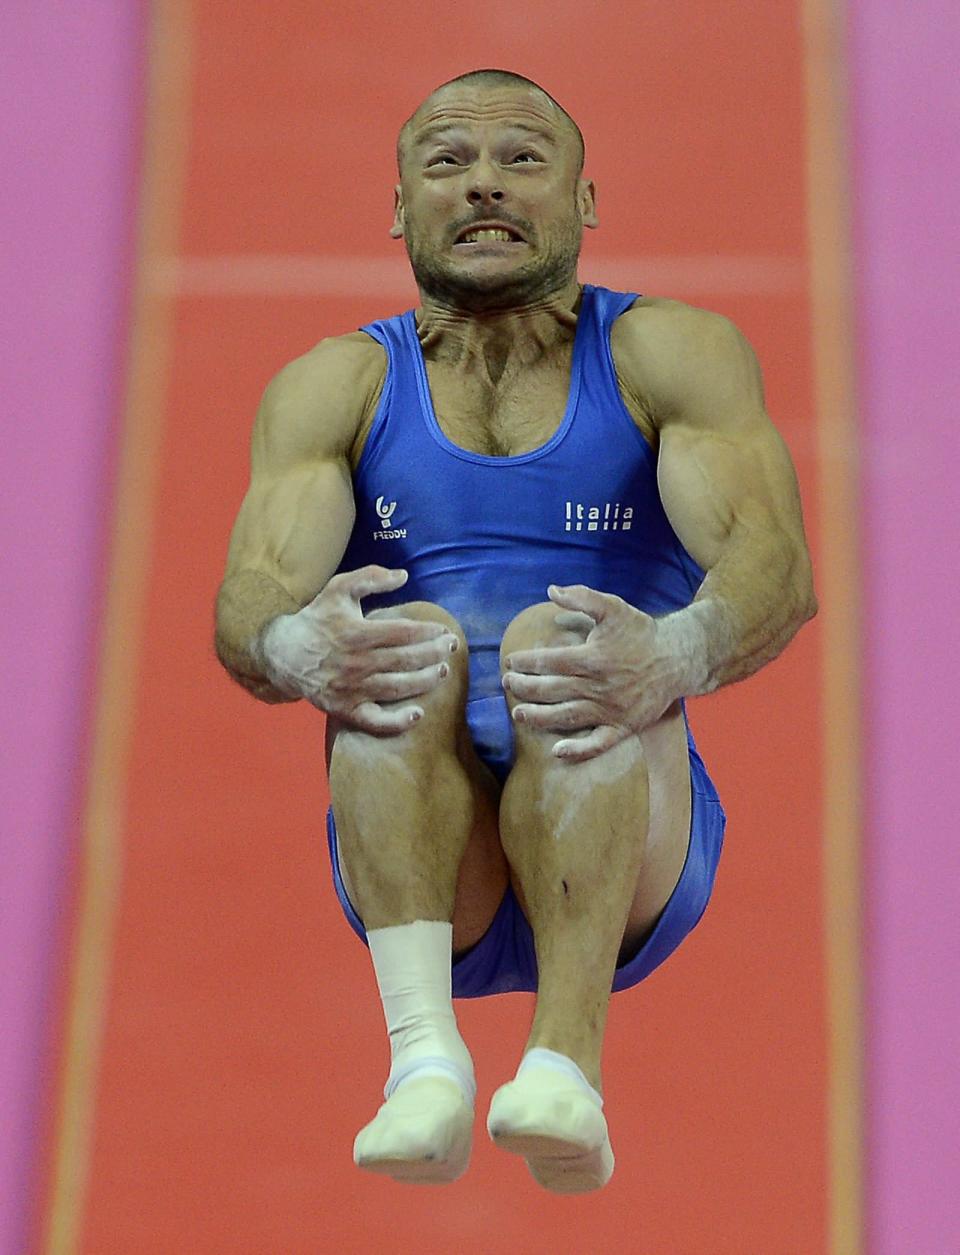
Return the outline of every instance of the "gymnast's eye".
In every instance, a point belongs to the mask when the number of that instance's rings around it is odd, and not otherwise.
[[[453,162],[455,165],[457,160],[451,153],[442,153],[429,159],[427,163],[428,167],[443,162]]]
[[[542,160],[537,154],[529,151],[524,151],[516,155],[513,160],[515,161],[519,161],[523,158],[527,158],[534,162],[538,162]]]

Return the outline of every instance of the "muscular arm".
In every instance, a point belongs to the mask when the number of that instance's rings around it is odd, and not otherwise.
[[[549,588],[550,599],[564,610],[586,614],[594,623],[582,645],[540,647],[509,655],[503,683],[516,699],[512,717],[538,730],[578,734],[555,741],[553,755],[571,762],[585,761],[651,726],[679,698],[705,693],[749,675],[778,654],[816,609],[795,474],[786,448],[765,412],[759,371],[750,346],[729,320],[674,302],[648,302],[625,314],[617,336],[617,374],[640,411],[652,418],[660,439],[658,475],[661,499],[674,530],[706,575],[690,606],[656,619],[615,596],[580,585]]]
[[[693,690],[701,693],[746,677],[777,656],[817,608],[795,472],[784,442],[766,414],[760,370],[750,345],[734,325],[720,316],[681,305],[669,305],[653,318],[638,318],[634,364],[660,435],[658,478],[661,497],[670,522],[685,547],[707,574],[690,608],[662,621],[665,629],[677,632],[679,644],[694,625],[705,650],[703,672]]]
[[[376,383],[377,358],[364,345],[347,336],[321,342],[313,351],[286,366],[267,386],[255,420],[251,454],[251,481],[230,537],[226,574],[217,597],[215,644],[218,656],[230,675],[261,700],[272,702],[296,700],[274,689],[265,677],[255,644],[266,625],[279,615],[297,612],[325,586],[342,558],[355,519],[349,455],[368,396]]]

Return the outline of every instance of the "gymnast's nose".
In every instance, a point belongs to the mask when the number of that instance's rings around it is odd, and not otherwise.
[[[483,204],[497,204],[502,202],[504,195],[502,174],[490,159],[480,156],[471,168],[467,198],[472,205]]]

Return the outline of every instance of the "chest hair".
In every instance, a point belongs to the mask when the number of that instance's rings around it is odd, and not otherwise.
[[[428,377],[437,421],[447,438],[460,447],[487,456],[515,456],[543,446],[558,429],[566,411],[570,385],[570,358],[565,361],[520,372],[510,378],[502,378],[494,388],[477,381],[465,385],[462,376],[456,376],[435,365],[428,368]]]

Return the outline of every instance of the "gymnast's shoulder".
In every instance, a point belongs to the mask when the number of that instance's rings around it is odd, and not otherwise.
[[[384,348],[366,333],[358,331],[325,338],[306,352],[287,363],[267,383],[258,409],[255,431],[266,437],[291,437],[298,441],[351,442],[363,422],[375,407],[385,378],[387,357]]]

